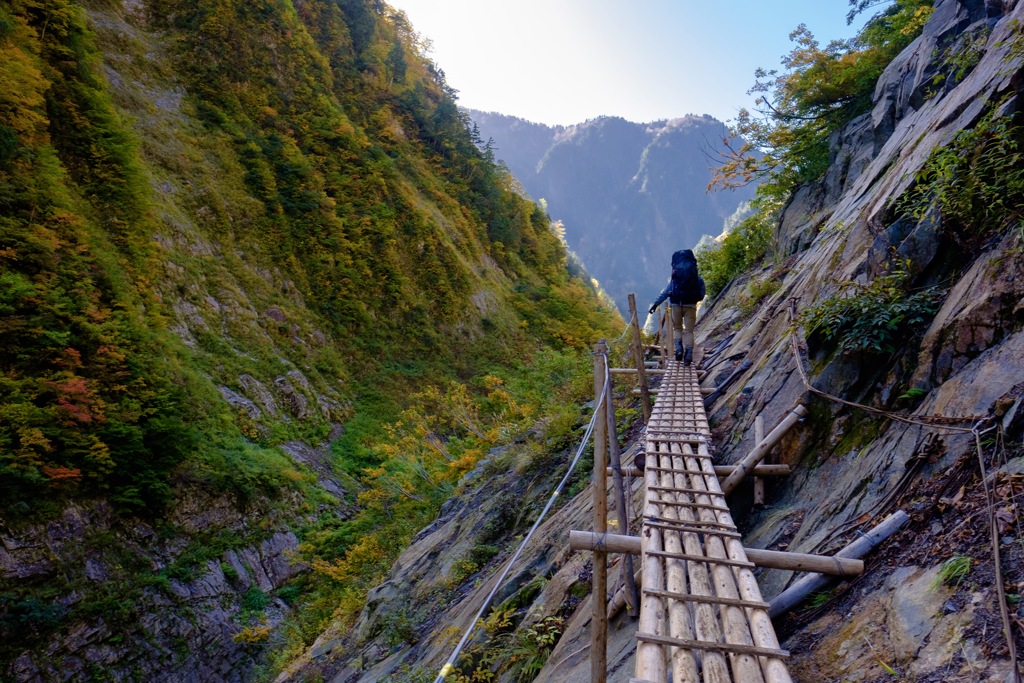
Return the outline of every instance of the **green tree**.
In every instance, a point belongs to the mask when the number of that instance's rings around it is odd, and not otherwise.
[[[856,37],[846,40],[834,40],[823,47],[803,23],[789,35],[795,46],[783,59],[783,71],[759,69],[755,72],[756,83],[749,93],[758,95],[754,110],[741,109],[729,136],[745,141],[738,147],[731,146],[728,137],[723,140],[723,161],[711,184],[734,188],[751,182],[763,182],[772,193],[784,196],[797,184],[821,178],[828,166],[828,141],[831,134],[870,108],[872,92],[879,76],[892,59],[919,34],[932,10],[932,0],[894,0],[888,7],[870,19]],[[855,13],[880,3],[853,0]]]

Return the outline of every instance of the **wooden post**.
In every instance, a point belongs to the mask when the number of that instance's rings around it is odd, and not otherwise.
[[[909,517],[902,509],[888,517],[866,534],[858,538],[837,553],[837,557],[850,558],[861,558],[909,521]],[[815,573],[804,577],[794,583],[770,602],[769,615],[773,618],[787,612],[826,584],[830,578],[822,573]]]
[[[642,338],[638,320],[638,315],[634,293],[630,293],[628,299],[633,328],[634,350],[634,355],[638,377],[638,382],[641,393],[641,400],[645,424],[649,421],[652,410],[643,352]]]
[[[622,475],[621,458],[616,429],[615,408],[610,386],[605,402],[607,421],[607,432],[610,461],[615,494],[614,499],[615,510],[620,532],[629,534],[629,524],[626,512],[626,494]],[[639,612],[639,599],[634,579],[634,570],[633,559],[631,555],[626,555],[620,565],[620,577],[616,584],[624,583],[626,587],[627,606],[631,615],[636,616]]]
[[[670,357],[674,358],[676,350],[676,329],[672,324],[672,304],[667,301],[665,303],[665,338],[668,343],[665,348],[665,352],[666,368],[668,368],[668,361]]]
[[[596,534],[601,535],[607,533],[607,499],[606,470],[607,420],[602,411],[606,411],[602,398],[606,401],[611,388],[606,385],[607,346],[603,338],[594,348],[594,365],[595,417],[593,435],[594,442],[593,485],[593,527]],[[593,552],[593,584],[591,597],[593,609],[591,647],[591,683],[606,683],[607,665],[607,555],[606,550],[595,548]]]
[[[807,413],[807,409],[802,405],[797,405],[764,440],[757,444],[751,452],[736,465],[736,470],[720,483],[723,494],[729,494],[736,488],[752,468],[760,463],[774,445],[779,442],[792,426]]]
[[[754,481],[754,505],[765,505],[765,482],[763,478],[755,476]],[[759,415],[755,418],[754,429],[755,444],[761,443],[764,439],[764,421],[762,416]]]

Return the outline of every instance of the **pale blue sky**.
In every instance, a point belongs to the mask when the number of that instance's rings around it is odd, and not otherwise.
[[[847,27],[848,0],[388,0],[391,5],[406,12],[416,31],[434,43],[430,57],[445,71],[448,83],[458,91],[461,106],[512,115],[547,124],[572,124],[603,115],[616,115],[638,122],[707,113],[721,120],[732,120],[741,106],[749,106],[753,98],[747,95],[757,67],[776,68],[791,46],[788,33],[804,22],[821,42],[852,36],[866,17]]]

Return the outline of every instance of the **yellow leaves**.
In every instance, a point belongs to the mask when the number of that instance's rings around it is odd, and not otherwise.
[[[478,449],[469,449],[463,453],[461,457],[449,463],[449,468],[460,476],[465,473],[471,470],[483,456],[483,452]]]
[[[340,583],[345,583],[361,575],[366,568],[373,566],[389,556],[388,549],[376,535],[369,534],[364,536],[346,552],[343,558],[330,562],[318,558],[312,559],[311,566],[314,572],[327,577]]]
[[[259,624],[248,626],[232,636],[232,640],[236,643],[240,644],[253,645],[265,642],[269,639],[272,630],[265,615],[263,615]]]
[[[926,5],[917,8],[909,22],[900,31],[901,35],[908,36],[915,36],[920,32],[934,10],[934,6]]]
[[[0,123],[14,130],[17,134],[22,144],[34,146],[45,142],[48,120],[45,114],[45,93],[51,84],[36,66],[34,58],[8,40],[0,43],[0,82],[3,86],[0,90]],[[24,28],[23,20],[16,18],[20,29],[17,33],[22,33]]]

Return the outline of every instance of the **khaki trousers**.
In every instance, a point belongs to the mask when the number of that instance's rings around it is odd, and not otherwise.
[[[697,308],[696,305],[672,305],[671,310],[672,322],[676,337],[676,339],[681,339],[684,348],[692,348],[694,343],[694,334]]]

